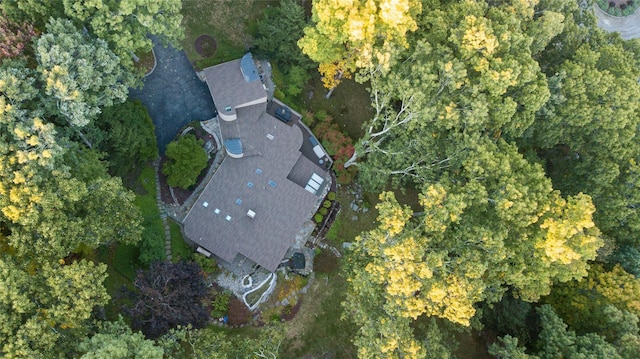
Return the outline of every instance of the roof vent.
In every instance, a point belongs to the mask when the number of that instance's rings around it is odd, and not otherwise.
[[[248,210],[247,215],[248,217],[253,219],[254,217],[255,219],[256,212],[255,212],[252,210]]]
[[[232,217],[229,215],[227,215],[225,219],[228,221],[231,221]]]
[[[220,213],[220,209],[216,208],[214,211],[215,214],[219,214]]]
[[[207,203],[206,201],[202,203],[202,206],[206,208],[207,206],[208,208],[209,203],[208,205],[208,201]]]

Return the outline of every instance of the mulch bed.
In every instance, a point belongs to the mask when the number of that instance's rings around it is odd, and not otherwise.
[[[299,311],[302,304],[302,300],[298,298],[297,302],[294,307],[288,306],[289,310],[284,312],[281,316],[281,319],[285,321],[289,321],[293,319]]]
[[[195,39],[194,46],[196,51],[200,56],[205,57],[212,57],[215,53],[217,49],[217,42],[212,36],[204,34],[199,36]]]
[[[150,51],[149,52],[141,55],[139,55],[139,61],[134,64],[135,67],[146,74],[148,74],[153,68],[155,64],[154,54]]]
[[[177,187],[173,187],[173,192],[179,205],[182,205],[191,195],[196,187],[203,181],[207,173],[215,158],[215,151],[212,153],[207,165],[201,172],[195,184],[188,189],[184,189]],[[161,170],[167,159],[162,155],[160,165],[159,177],[161,192],[161,198],[164,203],[169,204],[176,204],[171,194],[167,180],[167,176],[163,175]],[[213,136],[198,126],[192,126],[193,130],[187,132],[195,135],[197,139],[201,139],[205,142],[210,141],[215,147],[215,142]]]

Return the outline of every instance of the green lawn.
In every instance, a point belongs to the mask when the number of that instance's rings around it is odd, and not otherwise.
[[[107,264],[107,277],[104,284],[107,291],[113,298],[123,286],[133,290],[133,282],[136,271],[140,266],[138,259],[139,252],[136,246],[127,245],[115,243],[111,245],[101,247],[96,250],[96,261]],[[105,307],[107,318],[111,320],[115,320],[121,311],[118,305],[112,299]]]
[[[147,248],[153,248],[153,252],[158,254],[154,256],[159,260],[166,260],[166,255],[164,248],[165,238],[163,224],[160,216],[160,212],[157,205],[156,192],[156,184],[154,168],[149,166],[143,169],[139,177],[138,182],[143,189],[142,193],[137,194],[134,202],[141,211],[143,218],[143,231],[142,235],[143,241],[152,241],[154,246],[147,246]]]
[[[168,219],[169,223],[171,237],[172,251],[172,262],[177,263],[183,260],[190,259],[194,252],[193,248],[186,244],[183,237],[181,232],[180,227],[174,220]]]
[[[346,282],[345,278],[337,274],[339,268],[335,267],[332,273],[320,273],[316,275],[316,281],[308,295],[302,298],[302,307],[293,321],[287,323],[288,338],[283,344],[281,352],[283,358],[315,357],[356,358],[356,350],[351,341],[357,330],[354,324],[341,320],[343,312],[341,303],[345,298]]]
[[[322,110],[332,117],[349,136],[355,140],[363,136],[363,132],[362,127],[364,123],[373,117],[374,112],[371,106],[371,101],[366,84],[361,84],[349,79],[343,80],[334,91],[332,95],[328,100],[324,97],[327,91],[323,86],[318,74],[316,72],[313,79],[308,85],[300,96],[303,106],[311,112],[316,113]],[[312,99],[308,99],[309,91],[313,91],[314,95]]]
[[[278,3],[275,1],[232,0],[204,0],[200,1],[183,1],[182,7],[183,19],[182,25],[185,29],[185,38],[182,43],[182,47],[193,64],[200,69],[220,63],[239,58],[248,50],[251,44],[251,38],[249,28],[253,27],[265,7]],[[194,45],[195,38],[204,33],[212,36],[216,39],[217,45],[216,54],[210,58],[204,58],[197,54]]]
[[[110,245],[101,247],[96,251],[96,260],[108,265],[108,276],[105,283],[108,293],[113,297],[123,285],[133,290],[133,282],[137,272],[142,266],[139,260],[140,251],[138,245],[131,245],[115,243]],[[153,167],[147,167],[142,170],[135,187],[141,189],[136,195],[134,202],[140,210],[143,217],[143,237],[152,236],[156,240],[163,242],[163,235],[162,224],[156,201],[155,176]],[[121,310],[112,302],[107,307],[107,314],[111,319],[115,319]],[[162,248],[165,247],[161,242]]]

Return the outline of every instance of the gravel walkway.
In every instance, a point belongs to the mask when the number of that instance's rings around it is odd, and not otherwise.
[[[214,117],[215,107],[206,83],[199,79],[184,51],[179,51],[170,46],[165,48],[154,39],[154,49],[157,65],[154,71],[144,79],[144,87],[140,89],[130,89],[130,97],[140,99],[147,107],[155,126],[156,135],[160,152],[164,153],[167,144],[172,141],[180,129],[191,121],[198,120],[207,120]]]
[[[636,10],[634,14],[624,17],[616,17],[608,14],[599,8],[597,4],[593,4],[595,14],[598,19],[598,26],[607,31],[612,32],[619,32],[622,38],[626,40],[637,38],[640,38],[640,9]]]

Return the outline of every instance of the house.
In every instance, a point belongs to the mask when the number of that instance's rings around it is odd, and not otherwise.
[[[227,155],[186,216],[183,221],[183,230],[186,237],[198,246],[198,251],[206,254],[211,253],[230,264],[239,256],[243,256],[272,272],[280,265],[288,249],[293,245],[300,230],[318,209],[331,183],[330,169],[331,159],[327,156],[318,156],[318,142],[310,131],[300,120],[300,115],[275,99],[270,100],[251,53],[240,59],[204,69],[205,78],[218,111],[218,117],[224,150]]]

